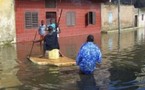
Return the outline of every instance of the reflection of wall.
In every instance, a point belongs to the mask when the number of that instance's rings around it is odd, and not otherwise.
[[[117,48],[120,47],[120,50],[127,49],[129,47],[134,45],[135,43],[135,35],[134,37],[135,32],[134,31],[130,31],[128,32],[122,32],[120,36],[121,36],[118,43],[118,33],[113,33],[103,34],[102,37],[102,44],[101,45],[103,46],[101,46],[104,53],[107,53],[107,51],[111,51],[119,49]]]
[[[60,45],[60,49],[63,54],[72,58],[75,58],[82,44],[85,42],[88,35],[87,34],[85,35],[80,35],[72,37],[69,37],[59,38]],[[101,41],[100,43],[101,39],[100,41],[101,37],[101,35],[99,34],[95,34],[97,33],[93,34],[95,39],[95,43],[100,47],[101,45]]]
[[[108,5],[106,5],[102,4],[101,7],[101,15],[102,25],[101,23],[102,27],[102,30],[117,29],[118,27],[118,9],[117,5],[112,5],[114,4]],[[134,26],[134,15],[135,11],[134,13],[134,8],[133,6],[125,5],[121,5],[120,8],[120,12],[121,26],[123,28],[130,27]]]
[[[78,53],[78,51],[83,43],[86,41],[88,34],[83,35],[74,36],[66,37],[59,37],[59,40],[60,50],[62,53],[63,54],[66,56],[70,57],[71,58],[75,58],[77,53]],[[17,43],[17,56],[19,60],[25,60],[26,58],[30,53],[30,51],[32,47],[32,42],[29,42],[25,43]],[[40,50],[40,43],[35,43],[33,47],[33,49],[31,55],[32,56],[38,56],[42,54],[42,52]],[[95,33],[91,34],[94,35],[96,45],[97,44],[100,48],[101,46],[101,34],[99,33]]]
[[[20,85],[21,85],[20,81],[18,80],[16,74],[18,70],[19,69],[15,67],[18,65],[16,61],[17,59],[16,49],[14,45],[12,46],[6,46],[2,47],[1,45],[0,50],[0,88],[9,88],[10,90],[10,87],[14,87]]]
[[[15,41],[15,36],[16,38],[15,33],[15,20],[14,16],[15,18],[14,13],[14,0],[0,0],[0,16],[1,14],[0,19],[0,36],[1,40],[0,38],[0,44],[4,43],[9,42]]]
[[[144,28],[141,28],[137,30],[137,39],[139,42],[144,41],[145,36],[143,35],[145,35],[145,31]]]

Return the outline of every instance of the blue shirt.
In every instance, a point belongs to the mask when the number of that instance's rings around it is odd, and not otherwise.
[[[56,24],[54,23],[50,23],[52,24],[47,25],[47,27],[52,26],[53,28],[53,32],[57,31],[56,30]]]
[[[79,66],[81,71],[86,74],[90,74],[94,71],[96,67],[96,63],[99,62],[97,63],[101,63],[102,59],[102,54],[100,50],[97,45],[92,42],[86,42],[86,43],[81,46],[83,47],[81,47],[76,59],[77,66],[78,64]]]
[[[45,35],[45,31],[46,27],[45,25],[41,25],[39,26],[39,30],[38,30],[40,35],[44,35],[43,36]]]

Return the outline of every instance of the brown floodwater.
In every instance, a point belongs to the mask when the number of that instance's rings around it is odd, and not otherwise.
[[[116,32],[104,34],[99,34],[97,33],[93,34],[95,37],[95,42],[100,48],[103,55],[102,64],[101,68],[97,67],[93,75],[85,75],[79,74],[79,70],[77,66],[61,67],[57,67],[46,65],[42,66],[33,63],[28,60],[27,57],[30,53],[30,49],[32,48],[32,42],[24,42],[11,45],[0,46],[0,89],[3,90],[144,90],[145,88],[145,32],[144,28],[139,30],[122,31],[120,35]],[[60,47],[60,51],[66,56],[75,60],[78,51],[81,46],[86,40],[87,35],[80,35],[82,36],[67,37],[63,37],[59,38]],[[41,55],[40,44],[38,43],[34,45],[31,56],[36,56]]]

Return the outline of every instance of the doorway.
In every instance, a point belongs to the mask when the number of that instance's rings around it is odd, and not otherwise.
[[[54,24],[56,21],[56,12],[46,12],[46,23],[47,25],[50,24],[50,21],[51,19]]]
[[[135,15],[135,17],[134,26],[137,27],[138,25],[138,15]]]

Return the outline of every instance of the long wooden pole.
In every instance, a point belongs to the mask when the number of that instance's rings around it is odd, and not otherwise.
[[[61,9],[60,15],[58,19],[57,24],[59,26],[60,21],[63,9]],[[64,56],[60,50],[59,49],[59,53],[61,57]],[[60,30],[60,26],[59,29]],[[62,31],[58,31],[60,32]]]
[[[61,17],[63,9],[61,9],[60,16],[59,16],[57,24],[59,24]]]
[[[32,45],[29,56],[30,57],[34,46],[34,42],[33,41]],[[37,35],[37,30],[34,37],[34,41],[35,40]]]

